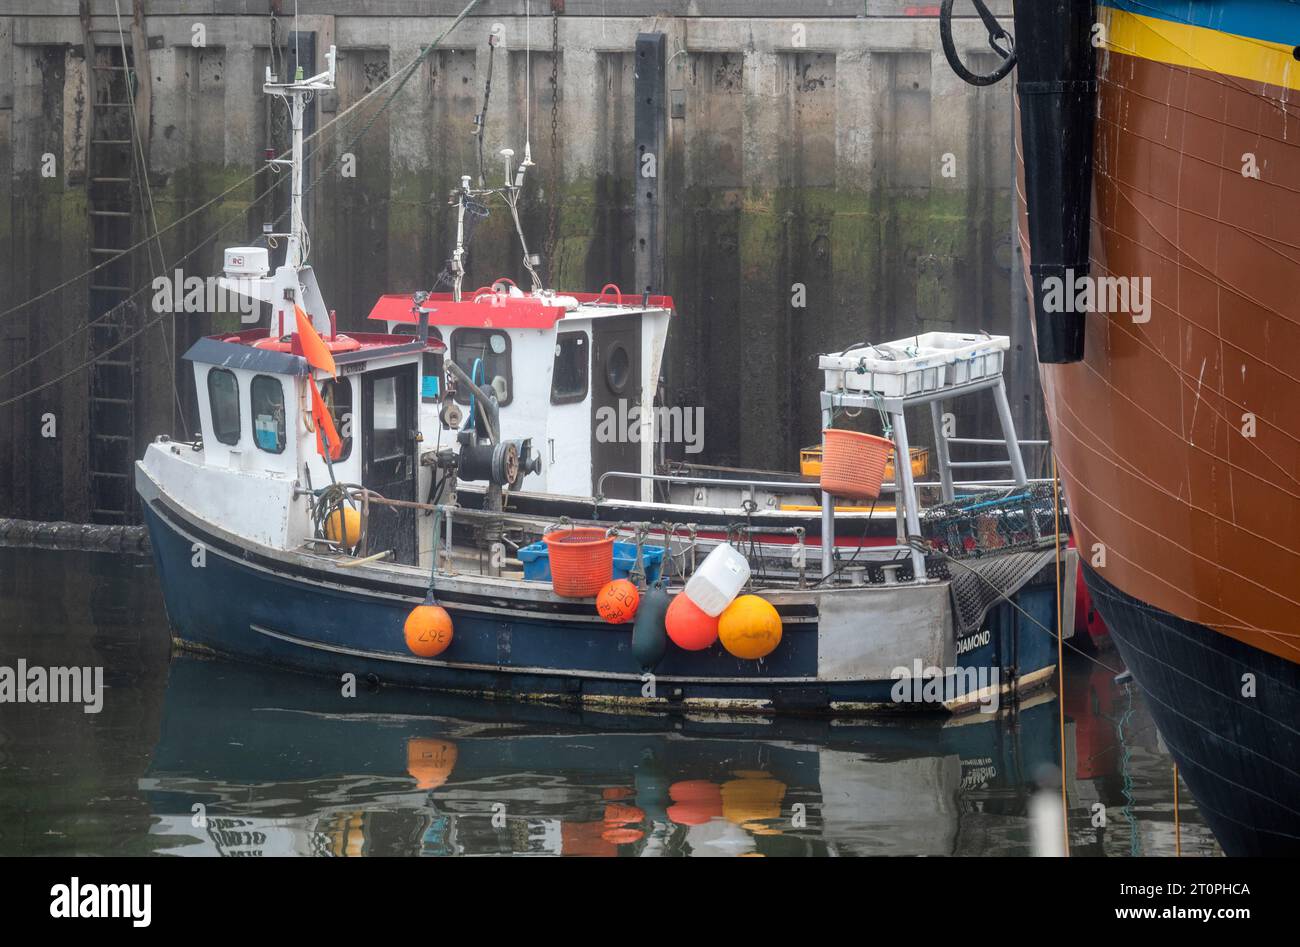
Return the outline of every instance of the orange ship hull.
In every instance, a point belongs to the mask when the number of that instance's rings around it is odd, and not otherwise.
[[[1039,367],[1053,442],[1090,590],[1194,795],[1229,853],[1296,851],[1300,834],[1300,476],[1300,112],[1294,104],[1300,71],[1288,45],[1191,21],[1188,3],[1107,1],[1096,9],[1106,37],[1097,55],[1098,107],[1094,131],[1090,279],[1150,277],[1146,311],[1088,312],[1082,361]],[[1199,6],[1217,13],[1217,25],[1254,25],[1300,38],[1300,7],[1290,4],[1211,2]],[[1031,258],[1020,142],[1021,248]]]

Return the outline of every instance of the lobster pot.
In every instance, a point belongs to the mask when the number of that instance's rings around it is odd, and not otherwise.
[[[821,490],[837,497],[874,500],[879,497],[887,464],[894,446],[891,440],[874,435],[839,429],[824,429],[823,434],[823,459],[820,480]]]
[[[554,593],[563,597],[582,598],[595,596],[603,586],[612,580],[614,540],[601,529],[587,527],[559,530],[546,534],[543,538],[547,547]]]

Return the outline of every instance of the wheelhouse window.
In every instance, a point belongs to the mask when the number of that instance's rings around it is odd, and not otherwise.
[[[254,440],[258,448],[266,452],[278,454],[284,451],[286,440],[285,406],[283,386],[280,379],[265,375],[256,375],[251,382],[251,400]]]
[[[214,435],[218,442],[232,446],[237,445],[240,440],[240,418],[238,382],[232,371],[213,367],[208,373],[207,382],[210,410]]]
[[[353,409],[353,394],[351,382],[348,378],[342,377],[337,379],[327,379],[320,386],[321,397],[330,413],[341,442],[341,452],[335,463],[346,460],[350,455],[352,443]]]
[[[459,328],[451,334],[451,357],[478,385],[492,388],[496,391],[499,404],[503,407],[511,403],[513,395],[510,340],[507,334],[498,330],[474,328]],[[471,393],[463,384],[457,387],[456,400],[464,405],[470,402]]]
[[[590,343],[585,332],[560,333],[556,340],[551,397],[551,403],[557,405],[579,402],[586,397],[588,387]]]
[[[419,330],[418,323],[399,323],[393,326],[391,334],[397,336],[417,338]],[[431,325],[428,330],[428,340],[436,342],[442,342],[442,335],[439,328]]]
[[[439,353],[426,351],[422,357],[421,390],[421,400],[426,403],[436,403],[442,398],[443,355]]]
[[[373,397],[371,417],[372,451],[373,458],[376,462],[398,458],[404,456],[402,437],[398,427],[399,414],[398,407],[398,389],[396,376],[376,377],[373,386]]]

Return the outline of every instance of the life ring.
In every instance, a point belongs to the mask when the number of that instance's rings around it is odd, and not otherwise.
[[[278,339],[267,337],[252,343],[252,347],[262,350],[280,352],[291,352],[293,345],[291,335]],[[346,335],[341,334],[331,339],[322,339],[330,353],[354,351],[362,347],[360,342]]]

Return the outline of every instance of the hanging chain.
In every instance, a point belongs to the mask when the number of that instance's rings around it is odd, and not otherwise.
[[[544,253],[547,264],[548,281],[553,289],[557,288],[558,269],[556,255],[560,180],[559,167],[559,120],[558,95],[559,37],[558,14],[557,4],[552,4],[551,88],[552,94],[551,123],[551,147],[549,167],[549,197],[547,239]]]

